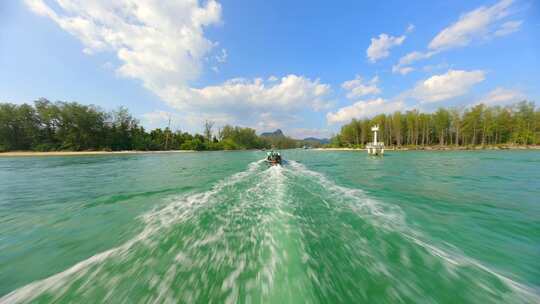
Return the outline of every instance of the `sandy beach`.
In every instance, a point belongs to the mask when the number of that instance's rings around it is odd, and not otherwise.
[[[313,148],[312,150],[329,151],[363,151],[367,149],[355,148]]]
[[[540,150],[540,145],[502,145],[500,146],[439,146],[429,146],[407,147],[389,147],[385,148],[385,151],[455,151],[478,150]],[[312,150],[329,151],[364,151],[367,149],[359,148],[315,148]]]
[[[191,150],[170,150],[168,151],[57,151],[45,152],[23,151],[1,152],[0,157],[34,157],[57,156],[73,156],[96,155],[108,155],[139,154],[155,154],[178,153],[187,153],[198,152]],[[390,147],[384,149],[387,151],[437,151],[480,150],[540,150],[540,145],[530,145],[526,146],[520,145],[510,145],[506,146],[481,146],[467,147],[461,146],[457,147],[453,146],[442,146],[408,147],[400,147],[402,148]],[[314,148],[310,150],[325,151],[366,151],[366,149],[356,148],[347,148]],[[227,152],[235,151],[234,149]]]
[[[94,155],[101,155],[124,154],[149,154],[172,153],[185,153],[196,152],[189,150],[170,150],[168,151],[65,151],[43,152],[24,151],[20,151],[6,152],[0,153],[0,157],[20,157],[53,156],[71,156]]]

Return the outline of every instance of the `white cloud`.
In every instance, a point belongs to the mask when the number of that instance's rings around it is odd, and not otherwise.
[[[527,97],[522,92],[515,90],[508,89],[500,87],[498,87],[488,93],[483,97],[476,104],[482,103],[489,106],[498,105],[506,105],[515,103],[523,100]]]
[[[371,43],[366,52],[367,56],[371,62],[375,62],[380,59],[385,58],[389,56],[389,50],[394,47],[402,44],[407,37],[404,35],[397,37],[391,36],[384,33],[378,36],[378,38],[371,38]]]
[[[447,50],[455,48],[464,47],[476,40],[489,39],[493,37],[507,35],[516,31],[520,28],[522,21],[510,21],[502,23],[504,19],[511,15],[510,6],[514,0],[502,0],[497,3],[489,7],[482,6],[474,10],[461,15],[457,21],[440,31],[431,41],[428,46],[429,51],[423,52],[412,52],[402,57],[396,65],[392,69],[394,73],[406,74],[411,71],[408,66],[417,61],[430,58],[434,55]]]
[[[515,32],[519,30],[521,26],[522,22],[523,21],[509,21],[504,23],[500,26],[500,28],[493,34],[496,36],[504,36]]]
[[[375,62],[380,59],[388,57],[390,54],[390,49],[397,46],[401,45],[405,40],[407,36],[403,35],[398,37],[392,36],[385,33],[381,33],[377,38],[371,38],[371,42],[366,52],[367,57],[371,62]],[[405,30],[405,34],[413,32],[415,28],[414,24],[409,24]]]
[[[414,68],[406,66],[404,67],[398,66],[400,65],[394,65],[392,69],[393,73],[398,73],[402,75],[405,75],[415,70]]]
[[[495,23],[509,15],[508,9],[514,0],[502,0],[492,6],[488,7],[480,7],[461,16],[458,21],[454,23],[437,34],[430,43],[428,47],[432,50],[444,50],[468,45],[473,39],[486,37],[494,31]]]
[[[57,16],[55,12],[41,0],[26,0],[26,5],[35,13],[42,16],[46,16],[53,19],[57,18]]]
[[[109,61],[105,62],[103,65],[102,63],[102,68],[106,69],[107,70],[112,70],[114,68],[114,64],[112,62]]]
[[[438,70],[442,70],[445,69],[445,70],[449,68],[449,64],[447,63],[438,63],[440,64],[428,65],[424,66],[423,65],[422,70],[426,72],[430,72]]]
[[[182,113],[178,122],[174,124],[175,128],[186,130],[192,130],[200,132],[204,131],[203,130],[203,124],[207,121],[211,121],[215,123],[214,130],[215,131],[221,127],[226,124],[233,124],[240,125],[234,116],[222,113],[206,113],[202,116],[201,113]]]
[[[160,128],[166,128],[169,124],[169,119],[171,122],[171,129],[176,130],[180,121],[183,121],[179,114],[165,111],[161,110],[157,110],[152,112],[146,113],[141,115],[143,125],[147,128],[151,129]]]
[[[416,51],[413,52],[409,53],[401,58],[400,59],[398,64],[401,65],[407,65],[412,63],[418,60],[428,58],[432,56],[434,54],[429,52],[428,53],[424,53]]]
[[[329,101],[330,86],[302,76],[288,75],[280,79],[274,76],[266,81],[262,79],[231,79],[221,84],[197,88],[191,87],[192,83],[200,78],[204,64],[210,64],[214,60],[209,69],[219,73],[219,64],[226,63],[228,55],[227,50],[222,49],[210,58],[211,51],[219,44],[206,38],[204,31],[206,27],[221,23],[221,5],[214,0],[209,0],[202,3],[196,0],[156,1],[119,0],[115,1],[101,0],[92,1],[60,0],[45,2],[41,0],[25,0],[28,7],[35,13],[49,18],[82,42],[85,53],[90,54],[103,51],[115,53],[120,64],[116,71],[119,75],[140,80],[144,86],[173,108],[182,110],[182,119],[186,120],[186,124],[196,125],[201,119],[228,120],[232,123],[256,125],[260,122],[271,124],[271,119],[262,114],[269,112],[280,119],[285,116],[285,111],[321,110],[328,107]],[[157,112],[142,116],[147,120],[163,119],[163,113]]]
[[[432,52],[427,52],[423,53],[423,52],[414,51],[409,53],[405,56],[401,57],[398,63],[392,67],[392,72],[395,73],[399,73],[403,75],[405,75],[415,70],[411,67],[409,65],[417,61],[429,58],[436,54],[436,52],[430,51]]]
[[[258,122],[256,122],[255,126],[254,126],[256,130],[260,132],[273,131],[282,127],[282,121],[283,123],[282,117],[274,117],[274,115],[273,114],[269,112],[265,112],[258,115]]]
[[[340,123],[347,122],[355,118],[362,118],[371,117],[378,114],[385,113],[391,113],[405,108],[404,102],[400,100],[394,101],[388,101],[381,98],[374,99],[365,101],[359,101],[350,106],[344,107],[340,109],[336,112],[329,112],[326,116],[328,123]]]
[[[215,56],[216,61],[221,64],[226,63],[228,55],[226,49],[221,49],[221,53]]]
[[[422,103],[436,102],[446,100],[466,94],[474,85],[482,82],[485,78],[485,72],[478,70],[473,71],[453,70],[449,70],[447,73],[433,76],[418,83],[408,94],[409,96],[418,100]]]
[[[142,116],[144,121],[147,123],[154,125],[164,123],[166,123],[173,114],[172,113],[160,110],[159,110],[152,112],[143,114]]]
[[[342,84],[342,88],[348,91],[347,98],[351,99],[355,99],[363,96],[370,95],[375,95],[380,93],[381,91],[377,86],[378,80],[379,80],[377,76],[373,77],[369,82],[364,82],[361,76],[357,75],[355,79],[347,81]]]
[[[318,79],[314,80],[301,76],[291,74],[283,77],[278,81],[266,81],[261,78],[250,80],[241,78],[231,79],[219,85],[208,86],[203,88],[171,87],[165,92],[165,99],[169,101],[169,105],[181,110],[192,110],[197,109],[207,111],[220,112],[225,111],[229,112],[246,111],[280,111],[309,108],[315,110],[323,108],[328,101],[327,98],[330,92],[330,85],[322,84]]]
[[[259,132],[264,132],[273,131],[277,129],[284,129],[284,127],[297,123],[302,122],[302,118],[294,114],[288,113],[263,112],[253,116],[254,122],[250,124],[254,128]],[[290,135],[287,132],[286,135]]]
[[[202,61],[215,44],[204,36],[204,28],[221,22],[221,5],[213,0],[206,1],[204,6],[200,6],[198,1],[169,1],[165,2],[126,0],[111,1],[105,0],[88,1],[66,0],[56,0],[55,10],[42,0],[26,0],[26,4],[33,12],[51,19],[63,29],[79,39],[84,45],[84,52],[88,54],[103,51],[115,52],[121,64],[117,70],[119,75],[140,80],[146,88],[162,97],[172,87],[180,88],[199,78],[202,68]]]
[[[325,138],[329,138],[335,133],[328,129],[324,128],[320,129],[312,128],[295,128],[293,129],[284,131],[285,135],[298,139],[302,139],[310,137],[318,138],[320,139]]]
[[[197,132],[202,131],[202,126],[206,120],[214,121],[216,129],[234,120],[234,118],[225,114],[209,114],[201,115],[197,113],[179,113],[160,110],[157,110],[152,112],[146,113],[141,115],[142,120],[141,120],[145,128],[151,129],[160,128],[165,129],[169,124],[169,118],[170,120],[170,127],[172,131],[181,130],[189,130]]]
[[[267,131],[301,122],[297,114],[306,111],[316,111],[328,108],[331,102],[328,98],[331,92],[330,86],[322,83],[318,80],[312,80],[303,76],[288,75],[277,80],[257,78],[250,80],[241,78],[231,79],[221,84],[199,88],[184,87],[179,89],[174,87],[169,91],[168,104],[177,110],[181,110],[183,114],[200,119],[190,119],[189,126],[193,128],[198,128],[204,119],[215,120],[218,125],[226,123],[252,127],[259,131]]]

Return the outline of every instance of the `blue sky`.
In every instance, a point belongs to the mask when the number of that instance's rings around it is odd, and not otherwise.
[[[480,102],[503,105],[523,99],[538,101],[540,77],[540,4],[534,0],[464,1],[355,1],[328,3],[308,1],[122,1],[28,0],[24,1],[3,1],[0,5],[0,102],[30,102],[40,97],[98,105],[108,110],[124,105],[148,128],[164,127],[170,116],[174,128],[199,132],[205,119],[214,120],[218,126],[228,123],[252,127],[261,132],[280,128],[294,137],[328,136],[352,119],[414,108],[431,111],[441,106],[467,107]]]

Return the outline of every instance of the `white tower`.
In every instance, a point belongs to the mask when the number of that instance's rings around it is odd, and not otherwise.
[[[374,132],[374,139],[373,144],[376,145],[377,145],[378,141],[377,140],[377,132],[379,131],[379,127],[380,126],[377,125],[373,126],[371,130]]]
[[[384,153],[384,143],[382,142],[378,142],[378,138],[377,137],[379,129],[379,125],[374,125],[371,129],[374,133],[374,139],[372,143],[368,143],[367,148],[367,150],[368,154],[373,155],[381,155],[381,157]]]

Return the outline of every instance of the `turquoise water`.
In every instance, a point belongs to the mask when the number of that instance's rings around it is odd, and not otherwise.
[[[264,152],[223,152],[35,158],[0,158],[0,303],[102,302],[153,303],[536,303],[540,300],[540,151],[398,152],[377,159],[358,152],[344,152],[289,150],[283,153],[288,162],[282,167],[269,167],[261,161]]]

